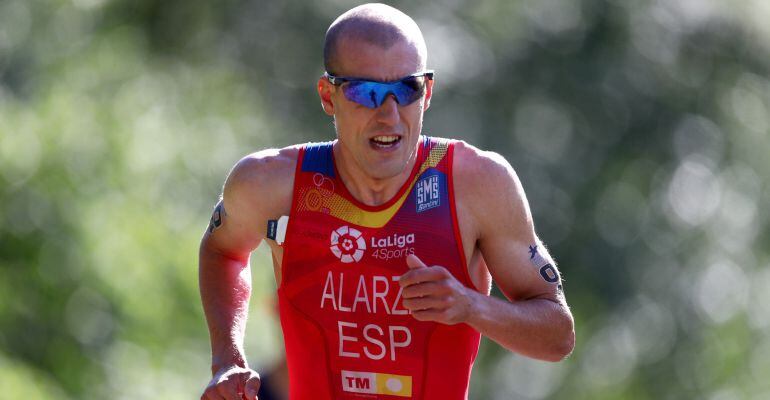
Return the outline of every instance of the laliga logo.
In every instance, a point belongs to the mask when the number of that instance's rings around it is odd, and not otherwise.
[[[348,226],[343,226],[331,232],[331,244],[330,248],[333,254],[337,257],[344,263],[359,262],[363,256],[366,249],[366,244],[361,232],[353,228],[349,228]]]

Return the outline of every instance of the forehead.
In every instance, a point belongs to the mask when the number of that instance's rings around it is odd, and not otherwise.
[[[364,78],[381,81],[393,81],[423,70],[423,63],[416,45],[405,40],[399,40],[387,47],[351,37],[347,37],[340,40],[337,50],[336,58],[339,68],[338,74],[342,76]]]

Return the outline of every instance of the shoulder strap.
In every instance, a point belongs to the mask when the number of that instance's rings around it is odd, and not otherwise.
[[[320,173],[330,178],[334,178],[335,176],[332,147],[332,142],[325,142],[321,143],[310,143],[305,145],[301,168],[301,172],[311,172]]]

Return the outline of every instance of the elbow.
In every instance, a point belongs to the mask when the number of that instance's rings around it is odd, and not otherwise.
[[[574,331],[570,331],[561,341],[554,346],[554,352],[553,359],[548,361],[557,362],[562,361],[572,354],[575,344],[575,335]]]
[[[572,354],[575,344],[575,338],[574,323],[571,315],[566,315],[558,330],[559,334],[555,338],[546,357],[542,358],[546,361],[555,362],[562,361]]]
[[[544,354],[540,359],[544,361],[553,362],[558,362],[562,361],[568,357],[572,352],[574,348],[575,338],[573,333],[559,342],[552,345],[548,352]]]

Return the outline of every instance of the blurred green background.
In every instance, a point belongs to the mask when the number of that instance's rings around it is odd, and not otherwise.
[[[463,139],[506,156],[521,177],[535,217],[537,230],[559,262],[576,322],[577,345],[571,358],[556,364],[527,360],[485,340],[474,371],[471,399],[770,399],[770,193],[767,188],[770,164],[770,1],[590,0],[390,2],[416,19],[427,39],[430,67],[437,71],[435,95],[425,120],[426,133]],[[209,378],[209,344],[197,289],[197,246],[227,172],[241,156],[259,149],[334,137],[333,125],[321,110],[314,86],[322,70],[322,38],[332,19],[359,2],[151,0],[0,0],[0,397],[8,399],[197,399]],[[259,248],[252,258],[254,292],[246,346],[251,365],[261,370],[279,357],[283,347],[273,311],[274,282],[267,249]]]

